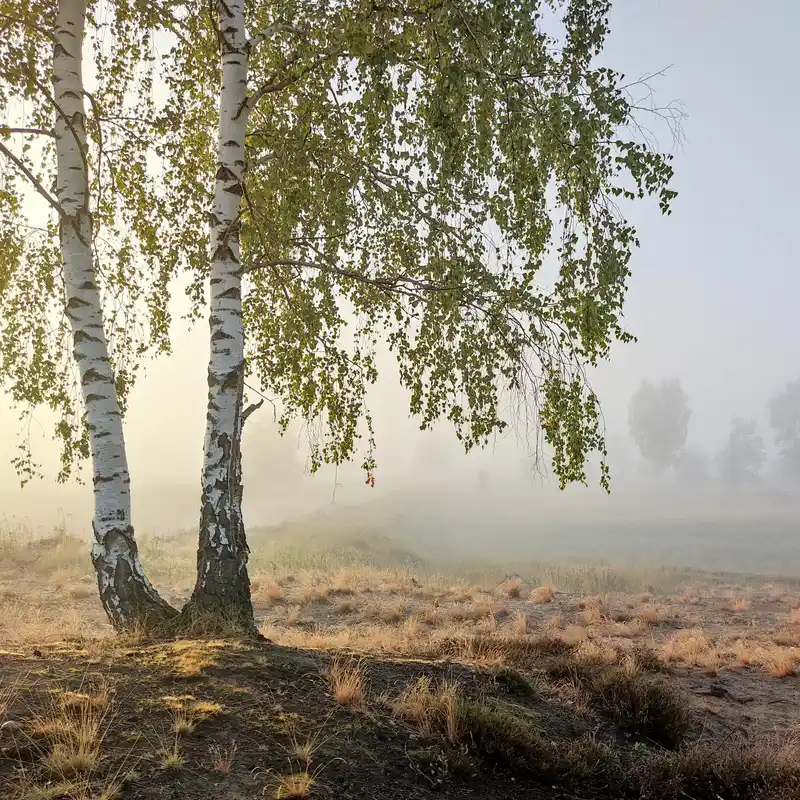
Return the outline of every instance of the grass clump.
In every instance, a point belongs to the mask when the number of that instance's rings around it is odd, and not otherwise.
[[[641,672],[632,659],[622,666],[579,659],[559,659],[551,662],[546,669],[548,678],[571,682],[582,694],[589,705],[628,732],[641,736],[664,747],[674,749],[682,743],[690,729],[691,715],[689,706],[683,695],[668,687],[663,681]]]
[[[335,701],[341,705],[358,706],[362,704],[365,696],[365,677],[363,663],[359,661],[355,661],[348,659],[337,658],[332,663],[328,672],[328,678]]]

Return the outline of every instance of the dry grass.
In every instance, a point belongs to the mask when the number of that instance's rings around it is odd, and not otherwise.
[[[101,747],[107,727],[107,718],[109,710],[108,693],[104,687],[96,696],[90,693],[64,692],[55,696],[50,707],[45,714],[34,716],[33,731],[44,736],[49,742],[49,750],[41,761],[44,767],[55,779],[68,780],[89,775],[96,771],[101,759]]]
[[[302,798],[309,797],[313,788],[317,785],[317,780],[313,775],[306,771],[281,776],[276,779],[273,789],[273,797],[277,800],[287,800],[291,798]]]
[[[727,606],[730,611],[741,612],[749,610],[752,606],[752,598],[745,596],[731,597]]]
[[[666,662],[681,662],[696,666],[707,667],[713,663],[719,663],[720,659],[716,646],[712,639],[700,628],[678,630],[665,642],[662,649],[663,657]]]
[[[227,774],[231,772],[233,765],[237,748],[236,743],[232,743],[229,747],[222,747],[218,745],[213,745],[210,749],[210,757],[211,769],[216,772],[223,774]]]
[[[457,683],[446,681],[435,687],[427,676],[422,676],[407,686],[397,699],[390,704],[394,715],[411,722],[426,736],[441,732],[450,744],[455,744],[461,738],[461,722],[459,714],[460,688]]]
[[[185,759],[181,749],[179,740],[177,734],[170,746],[162,746],[160,753],[160,762],[163,769],[169,771],[176,771],[182,769],[185,763]]]
[[[531,591],[528,598],[528,602],[535,605],[551,603],[554,599],[555,594],[552,584],[547,584],[535,588]]]
[[[789,624],[800,625],[800,608],[795,608],[790,611],[788,616],[788,620]]]
[[[332,663],[328,672],[328,678],[334,699],[340,705],[361,706],[365,697],[365,673],[362,661],[342,658],[336,658]]]
[[[761,653],[759,659],[759,663],[763,670],[771,676],[780,678],[791,677],[797,674],[797,668],[800,663],[800,648],[786,648],[770,647],[764,649]]]

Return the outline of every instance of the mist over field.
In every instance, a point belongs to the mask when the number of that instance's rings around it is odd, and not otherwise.
[[[367,488],[357,465],[306,475],[306,433],[296,428],[279,441],[268,405],[253,417],[245,434],[245,521],[249,527],[262,527],[314,514],[335,516],[338,524],[368,524],[429,548],[495,553],[500,545],[511,555],[588,558],[654,558],[724,567],[741,557],[774,570],[786,564],[780,553],[795,552],[800,509],[790,495],[799,481],[774,478],[775,450],[767,417],[767,401],[800,374],[800,338],[797,334],[796,301],[800,288],[793,243],[800,162],[792,156],[800,111],[784,98],[793,94],[798,64],[789,31],[797,10],[793,3],[615,2],[605,58],[632,79],[669,68],[651,81],[660,105],[678,100],[686,114],[679,143],[660,136],[660,144],[674,153],[678,197],[674,215],[664,221],[652,206],[632,210],[643,246],[634,255],[625,319],[639,342],[614,347],[611,361],[592,376],[607,418],[612,496],[598,490],[594,470],[588,489],[576,485],[561,494],[551,479],[532,474],[530,447],[510,433],[488,451],[465,458],[445,425],[424,434],[407,414],[407,397],[398,392],[391,365],[372,397],[378,439],[376,488]],[[201,321],[188,333],[179,320],[174,325],[175,355],[152,362],[134,391],[126,424],[136,530],[157,533],[196,528],[206,391],[207,326]],[[628,432],[628,402],[642,379],[680,379],[691,411],[686,447],[713,457],[723,446],[733,417],[754,418],[768,452],[760,486],[745,491],[717,486],[676,488],[673,474],[652,477]],[[28,430],[47,477],[20,490],[10,464],[20,432],[17,418],[4,403],[0,414],[0,515],[46,531],[63,520],[68,530],[87,538],[92,505],[89,486],[55,485],[56,454],[48,439],[51,419],[41,410]]]

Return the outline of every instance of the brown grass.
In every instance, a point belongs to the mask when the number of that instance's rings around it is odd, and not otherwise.
[[[224,747],[217,745],[213,745],[210,749],[211,770],[223,774],[230,773],[233,765],[237,748],[237,744],[233,743],[228,747]]]
[[[291,798],[302,798],[309,797],[312,790],[317,784],[315,777],[306,771],[293,773],[279,777],[275,783],[273,797],[277,800],[287,800]]]
[[[551,603],[554,599],[555,594],[552,584],[547,584],[535,588],[531,591],[528,598],[528,602],[535,605]]]
[[[85,776],[94,772],[101,761],[101,747],[106,728],[108,705],[107,699],[93,702],[92,696],[75,693],[63,693],[45,715],[34,718],[34,731],[43,735],[49,740],[50,748],[42,760],[43,766],[54,777],[64,780]],[[66,695],[68,702],[61,702]]]
[[[797,667],[800,662],[800,649],[796,648],[786,648],[770,647],[762,651],[760,655],[759,662],[763,670],[773,677],[783,678],[786,677],[791,677],[797,674]]]
[[[752,597],[739,596],[737,597],[732,597],[727,606],[730,611],[741,612],[748,610],[752,607]]]
[[[499,587],[500,591],[510,599],[518,599],[521,597],[523,584],[522,580],[518,578],[514,578],[506,581]]]
[[[446,681],[435,687],[427,676],[422,676],[415,681],[409,684],[397,699],[391,703],[392,712],[397,716],[413,723],[426,737],[438,732],[442,732],[450,744],[455,744],[461,736],[459,712],[460,688],[457,683]]]
[[[362,661],[357,661],[352,659],[336,658],[332,663],[328,672],[328,678],[335,701],[342,705],[359,706],[363,703],[365,695],[365,673]]]

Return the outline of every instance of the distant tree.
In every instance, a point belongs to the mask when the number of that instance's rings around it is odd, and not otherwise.
[[[720,476],[727,484],[735,486],[757,483],[760,479],[761,471],[766,459],[766,453],[763,438],[758,434],[756,421],[752,419],[733,418],[728,440],[718,456],[718,465]]]
[[[792,477],[800,477],[800,378],[788,384],[783,391],[772,398],[769,403],[769,422],[773,432],[773,440],[778,449],[782,474]]]
[[[674,464],[685,443],[688,431],[688,425],[691,414],[687,398],[678,379],[668,379],[656,384],[643,380],[631,400],[629,411],[629,427],[631,435],[643,458],[654,466],[658,472],[662,473]]]

